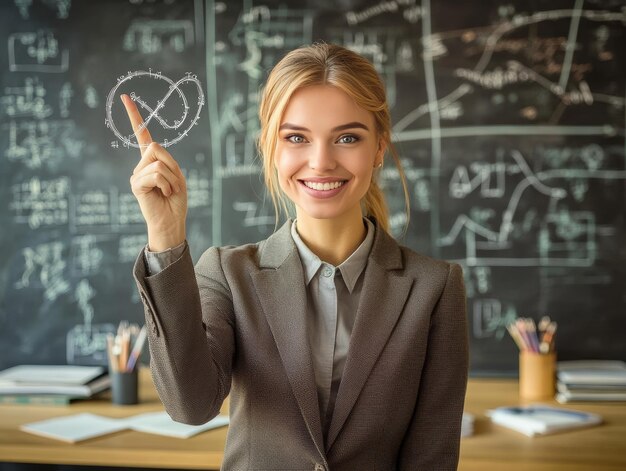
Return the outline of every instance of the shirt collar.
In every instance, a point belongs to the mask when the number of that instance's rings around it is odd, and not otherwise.
[[[296,227],[297,218],[291,225],[291,235],[297,248],[304,270],[306,284],[308,285],[318,271],[322,264],[321,259],[311,251],[308,247],[302,240],[297,232]]]
[[[367,230],[366,236],[364,240],[354,252],[342,263],[337,268],[341,273],[344,281],[350,293],[352,292],[357,281],[364,269],[373,244],[374,238],[375,226],[368,218],[364,218]],[[294,220],[291,229],[291,234],[298,251],[304,270],[306,284],[308,285],[313,277],[316,275],[322,265],[325,264],[333,268],[336,268],[330,264],[323,262],[318,256],[314,254],[302,240],[296,230],[296,224],[297,220]]]

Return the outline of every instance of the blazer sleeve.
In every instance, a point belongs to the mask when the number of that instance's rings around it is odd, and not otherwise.
[[[187,246],[181,257],[163,270],[152,276],[148,276],[143,253],[139,256],[134,268],[134,275],[144,307],[151,360],[150,365],[153,379],[160,398],[172,420],[189,424],[203,424],[218,414],[222,404],[230,389],[232,360],[234,352],[234,329],[232,297],[221,266],[219,250],[215,248],[207,250],[198,263],[195,269]]]
[[[434,469],[441,470],[456,470],[458,465],[462,416],[467,383],[468,365],[468,337],[466,311],[466,301],[462,270],[458,264],[450,264],[447,281],[431,318],[426,357],[422,372],[419,391],[415,409],[400,450],[397,469],[401,471]]]

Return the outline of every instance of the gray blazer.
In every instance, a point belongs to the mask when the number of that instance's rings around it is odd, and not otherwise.
[[[327,439],[324,443],[305,319],[307,297],[302,266],[290,232],[290,220],[269,238],[257,244],[207,249],[194,268],[188,248],[180,259],[155,276],[148,276],[142,254],[135,263],[134,274],[145,307],[153,379],[165,408],[174,420],[192,424],[205,423],[217,414],[225,397],[230,393],[230,423],[222,470],[452,470],[457,469],[461,420],[467,379],[468,357],[466,305],[462,271],[458,265],[436,260],[404,248],[377,226],[373,245],[364,274],[363,289]]]

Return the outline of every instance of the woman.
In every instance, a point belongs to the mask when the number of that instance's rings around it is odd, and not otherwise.
[[[468,359],[464,285],[460,266],[425,257],[397,244],[388,233],[387,208],[375,177],[391,144],[389,113],[383,85],[371,63],[339,45],[317,44],[291,51],[271,71],[260,104],[261,131],[259,141],[266,183],[278,211],[295,205],[296,221],[289,220],[266,240],[255,244],[207,249],[194,268],[185,239],[186,187],[181,170],[171,155],[151,139],[132,100],[122,97],[141,145],[146,148],[130,182],[148,226],[148,246],[135,265],[134,273],[146,311],[153,378],[163,403],[174,420],[192,424],[205,423],[217,414],[225,397],[230,394],[230,423],[222,469],[445,470],[457,468],[461,418],[466,384]],[[398,157],[392,154],[402,176]]]

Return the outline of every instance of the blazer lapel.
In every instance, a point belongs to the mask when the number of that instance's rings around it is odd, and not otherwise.
[[[327,438],[326,451],[330,449],[346,421],[371,371],[396,323],[408,297],[413,280],[392,272],[403,267],[400,249],[397,243],[381,228],[377,226],[374,244],[365,270],[361,298],[358,307],[343,373]]]
[[[309,432],[319,452],[323,457],[323,438],[311,351],[306,330],[307,297],[302,266],[297,250],[290,233],[290,220],[266,240],[260,250],[260,271],[251,274],[257,294],[271,330],[293,392]]]

